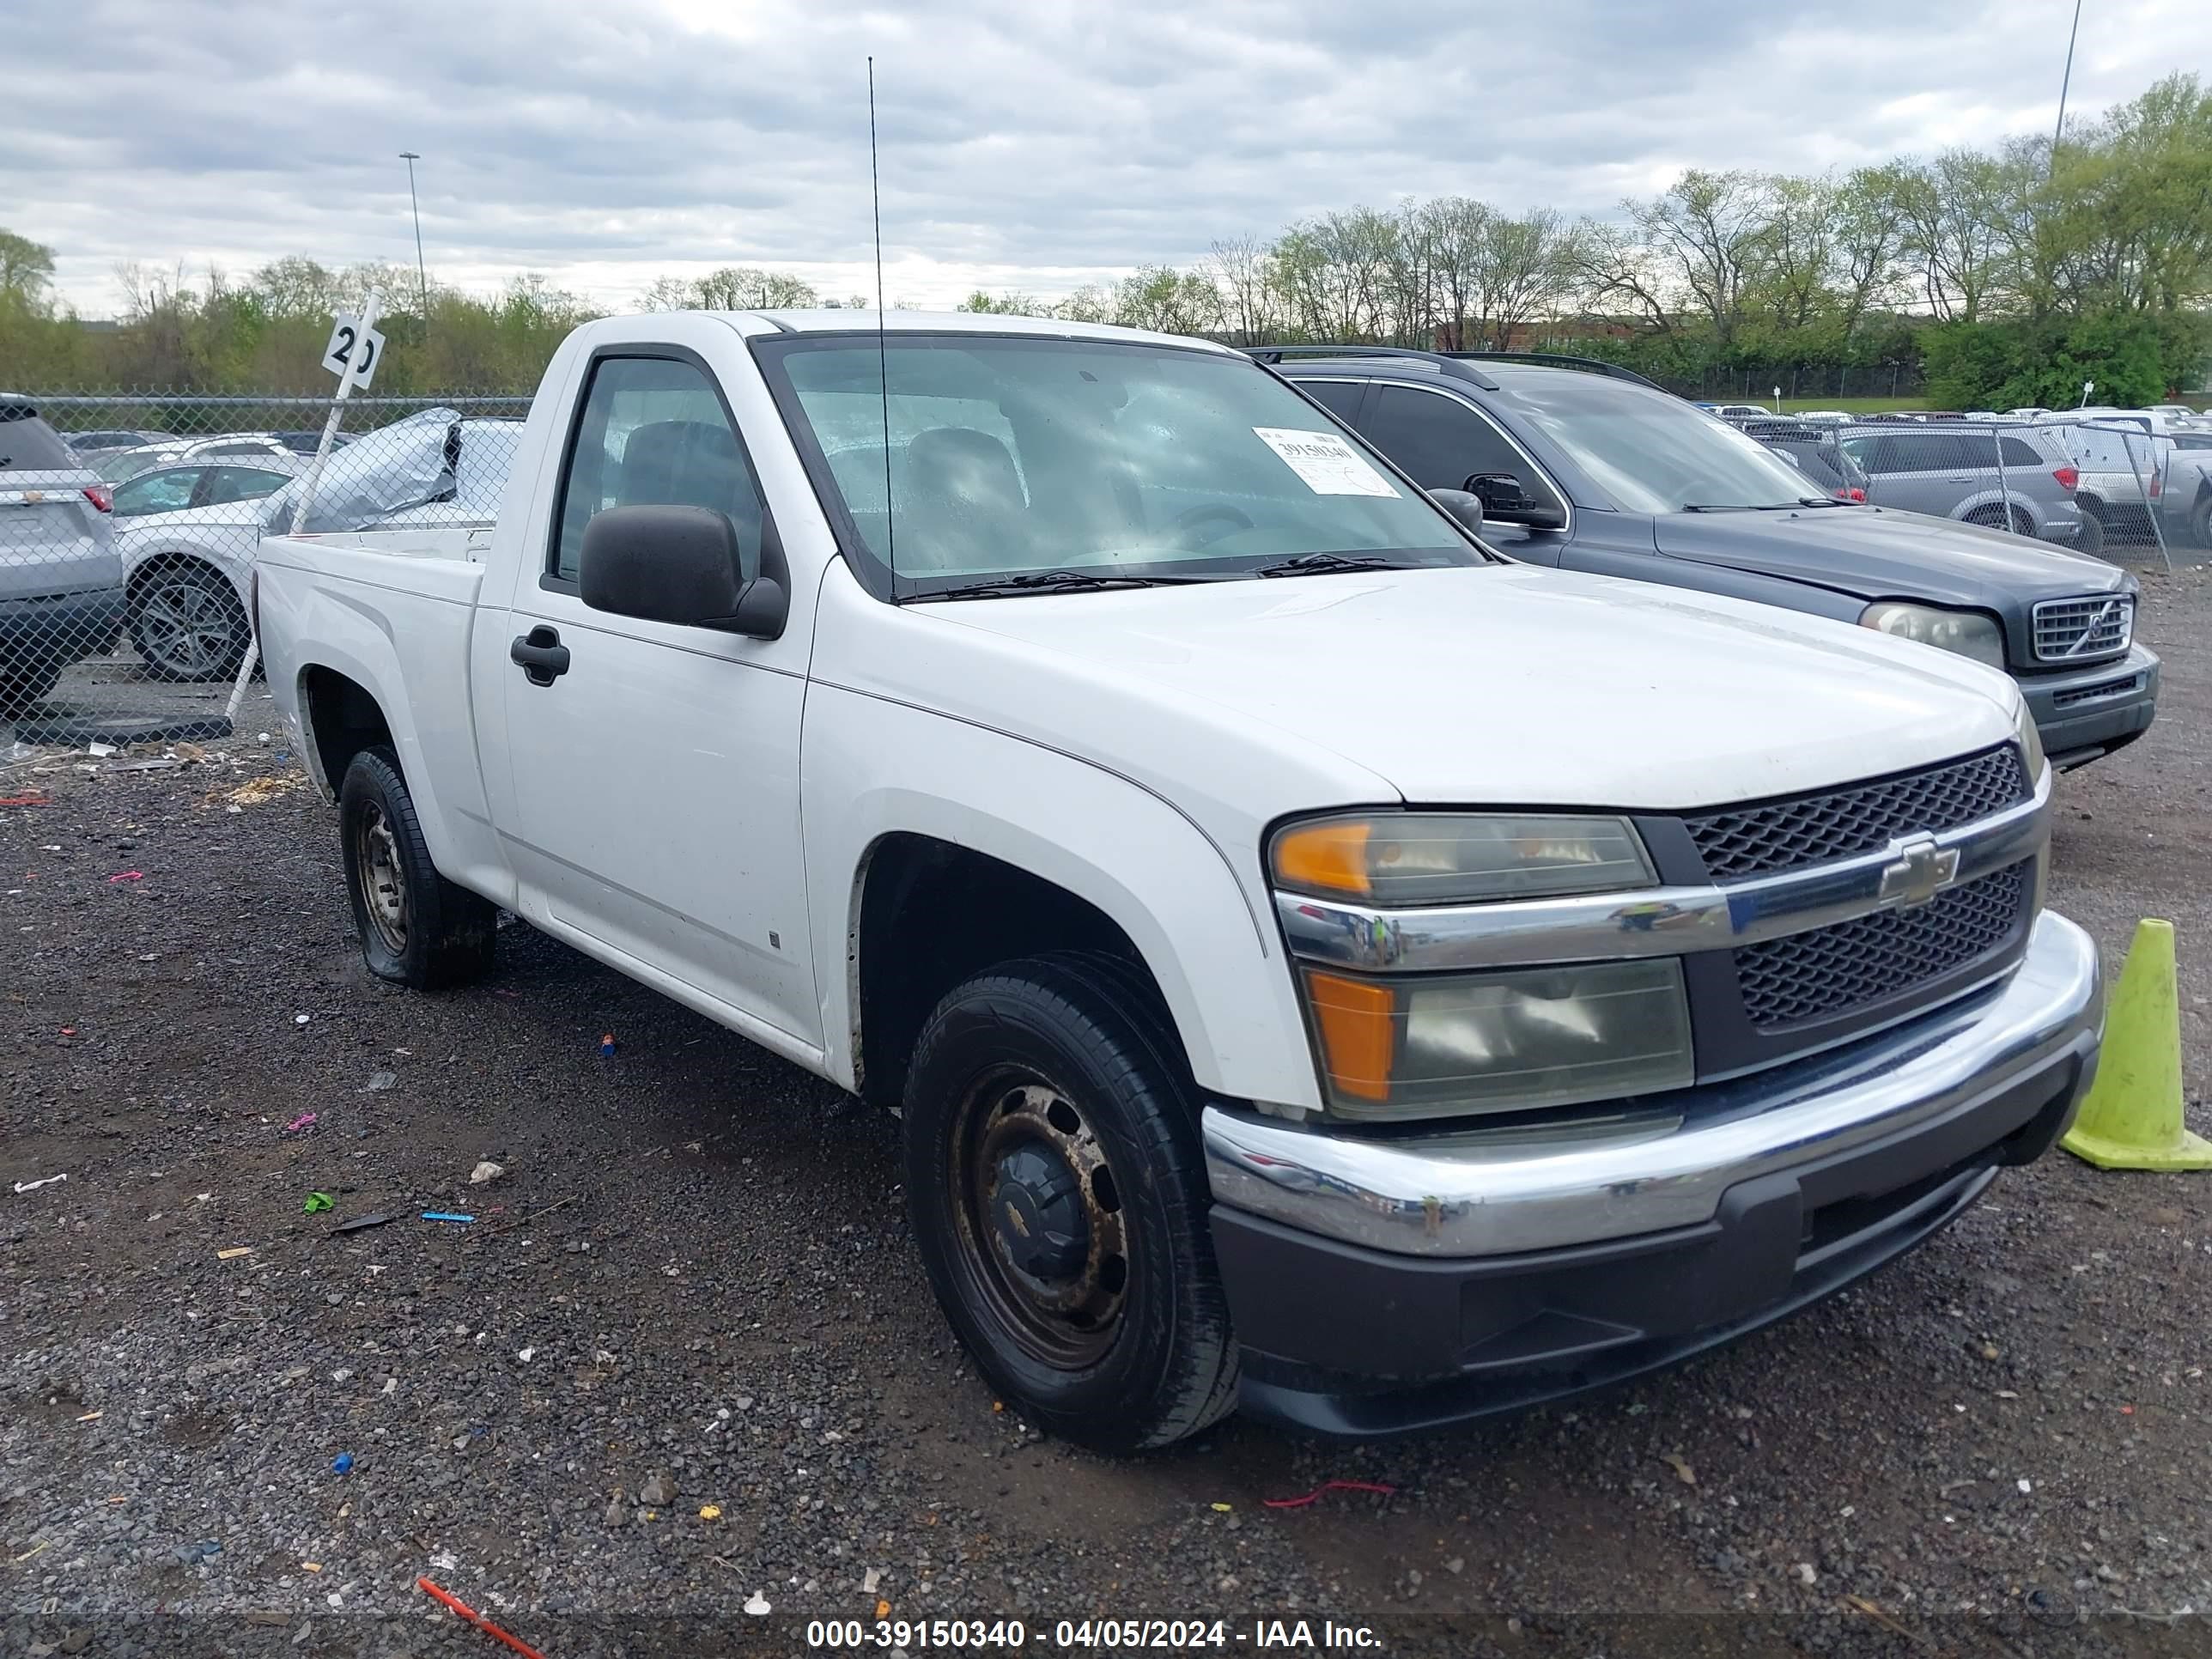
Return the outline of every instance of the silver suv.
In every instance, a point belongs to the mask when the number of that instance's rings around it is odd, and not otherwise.
[[[0,392],[0,720],[18,714],[44,697],[68,665],[105,652],[117,638],[124,611],[120,560],[111,538],[107,484],[76,457],[27,398]]]
[[[2057,435],[2029,425],[1996,429],[1984,426],[1902,422],[1893,425],[1860,424],[1844,428],[1839,440],[1844,451],[1869,475],[1868,501],[1987,526],[2070,546],[2081,542],[2083,514],[2075,497],[2080,471]]]

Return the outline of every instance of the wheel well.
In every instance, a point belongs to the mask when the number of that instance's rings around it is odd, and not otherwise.
[[[201,556],[179,550],[173,550],[150,556],[131,572],[128,583],[129,596],[135,599],[143,586],[154,576],[163,572],[196,566],[219,578],[225,590],[235,596],[235,586],[229,576],[210,560]]]
[[[917,1040],[928,1015],[951,988],[994,963],[1047,951],[1095,952],[1128,964],[1157,1000],[1158,986],[1129,936],[1106,913],[1080,896],[1006,862],[932,836],[898,832],[878,840],[868,854],[848,952],[854,991],[854,1034],[855,1082],[863,1098],[886,1106],[898,1103]]]
[[[373,694],[346,676],[326,667],[311,665],[302,672],[301,684],[305,727],[327,788],[336,793],[353,758],[365,749],[379,746],[395,747],[389,724]]]

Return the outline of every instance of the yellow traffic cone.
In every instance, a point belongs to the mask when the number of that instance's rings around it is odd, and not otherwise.
[[[2068,1150],[2100,1169],[2175,1171],[2212,1169],[2212,1144],[2184,1127],[2179,1030],[2173,926],[2166,920],[2141,921],[2110,1005],[2098,1074],[2073,1127],[2060,1143]]]

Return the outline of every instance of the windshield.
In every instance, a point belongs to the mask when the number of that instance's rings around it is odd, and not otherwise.
[[[1515,410],[1566,451],[1619,511],[1656,514],[1685,511],[1794,506],[1808,493],[1807,479],[1759,442],[1692,405],[1666,393],[1592,375],[1550,372],[1515,377],[1507,384]]]
[[[1252,362],[1222,354],[1118,342],[910,333],[887,337],[888,420],[876,337],[792,337],[755,342],[794,432],[821,452],[816,480],[829,505],[848,520],[857,552],[891,575],[896,596],[920,597],[1013,579],[1174,580],[1250,576],[1304,558],[1304,570],[1362,564],[1443,567],[1483,562],[1441,513],[1325,416]]]

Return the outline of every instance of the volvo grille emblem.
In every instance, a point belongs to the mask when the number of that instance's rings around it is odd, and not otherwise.
[[[1893,860],[1883,869],[1877,896],[1882,908],[1912,908],[1928,903],[1954,878],[1960,854],[1956,848],[1938,848],[1932,836],[1923,836],[1893,841],[1889,848]]]

